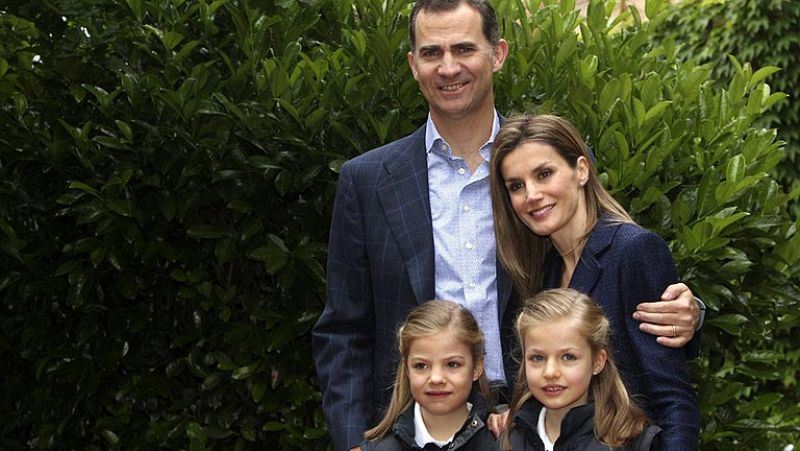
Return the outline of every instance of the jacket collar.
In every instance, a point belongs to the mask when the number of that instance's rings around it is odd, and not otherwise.
[[[454,436],[453,441],[446,448],[452,450],[458,449],[467,444],[472,437],[479,431],[485,427],[485,420],[487,416],[487,411],[486,402],[483,396],[478,392],[473,390],[470,395],[468,400],[473,406],[464,424],[461,428]],[[393,427],[393,431],[396,438],[406,446],[412,449],[419,449],[414,438],[414,402],[399,416]]]
[[[587,432],[593,434],[594,422],[594,415],[595,407],[593,403],[571,408],[562,420],[561,429],[559,438],[555,443],[557,449],[563,449],[564,444],[571,438],[586,434]],[[515,426],[524,430],[528,443],[539,443],[540,439],[537,432],[537,425],[540,412],[544,406],[535,398],[531,398],[523,404],[522,408],[515,414],[514,419]]]
[[[599,262],[602,256],[610,247],[619,228],[620,223],[609,220],[608,216],[603,216],[594,227],[590,233],[588,240],[582,252],[577,266],[570,282],[569,287],[584,293],[591,293],[596,284],[603,274],[603,269]],[[555,249],[551,247],[546,263],[545,288],[554,288],[560,285],[561,274],[563,270],[563,261]]]

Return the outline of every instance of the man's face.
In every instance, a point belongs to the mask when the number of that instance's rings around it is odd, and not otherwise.
[[[466,4],[462,4],[454,10],[441,12],[420,11],[416,19],[415,31],[416,49],[408,54],[408,61],[414,77],[419,83],[421,91],[427,100],[433,119],[448,120],[468,119],[477,113],[494,108],[493,101],[492,80],[493,74],[502,68],[507,52],[507,43],[502,39],[494,49],[482,32],[482,20],[478,11]]]

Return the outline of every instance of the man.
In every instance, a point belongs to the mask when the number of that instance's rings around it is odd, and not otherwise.
[[[328,301],[313,331],[315,360],[323,391],[323,407],[335,450],[355,449],[362,440],[363,432],[376,424],[388,404],[396,361],[396,328],[413,306],[431,299],[451,299],[465,306],[475,314],[487,340],[485,370],[495,387],[504,387],[513,380],[514,363],[504,360],[513,341],[511,327],[517,304],[508,275],[497,263],[489,192],[488,167],[490,145],[501,123],[494,106],[492,78],[503,66],[509,46],[499,35],[496,15],[487,0],[418,0],[412,10],[409,22],[410,52],[406,58],[431,111],[426,125],[408,136],[350,160],[342,167],[333,211],[328,256]],[[660,302],[643,304],[635,319],[647,322],[641,329],[658,336],[659,343],[679,348],[692,338],[698,313],[690,291],[682,283],[668,288]]]

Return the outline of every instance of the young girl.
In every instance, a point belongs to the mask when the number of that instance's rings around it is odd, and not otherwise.
[[[423,449],[499,450],[499,443],[486,426],[488,383],[483,371],[484,337],[474,317],[468,310],[453,302],[433,300],[420,305],[413,309],[397,334],[400,358],[389,408],[383,420],[374,428],[365,433],[365,442],[361,444],[361,450],[403,450]]]
[[[609,322],[591,298],[572,289],[554,289],[542,292],[525,302],[516,322],[516,329],[523,356],[511,409],[505,444],[515,451],[534,450],[565,450],[580,451],[607,450],[611,448],[649,451],[660,428],[648,425],[648,418],[630,399],[613,360],[610,348],[610,329]]]

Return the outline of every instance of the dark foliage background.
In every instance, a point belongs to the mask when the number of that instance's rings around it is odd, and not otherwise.
[[[337,171],[343,160],[414,130],[425,118],[425,103],[405,65],[408,0],[263,0],[38,0],[14,2],[0,1],[0,309],[0,449],[324,449],[328,446],[310,354],[309,331],[324,304],[326,236]],[[572,1],[496,1],[513,52],[496,83],[499,110],[557,111],[576,122],[596,150],[605,182],[641,223],[663,235],[672,248],[682,276],[710,306],[704,334],[705,352],[694,371],[703,413],[703,449],[779,449],[800,439],[797,390],[799,236],[786,207],[798,197],[775,173],[784,149],[760,120],[786,102],[765,83],[776,61],[736,62],[712,84],[712,67],[682,61],[673,40],[653,45],[651,38],[669,15],[665,2],[653,0],[646,7],[647,22],[634,11],[610,20],[611,3],[594,2],[583,19]]]

